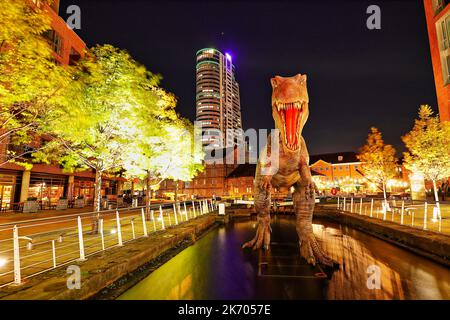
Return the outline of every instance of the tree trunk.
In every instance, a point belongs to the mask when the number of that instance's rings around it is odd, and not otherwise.
[[[387,198],[386,189],[386,185],[384,181],[383,181],[382,185],[383,185],[384,204],[384,208],[383,213],[384,215],[384,219],[386,219],[386,216],[388,207]]]
[[[176,204],[178,200],[178,180],[175,180],[175,187],[174,200]]]
[[[145,203],[146,209],[145,208],[146,215],[146,219],[149,220],[150,220],[150,214],[151,196],[150,178],[150,174],[148,172],[146,179],[146,205]]]
[[[435,198],[436,206],[438,209],[438,216],[440,219],[441,215],[440,206],[438,193],[437,189],[436,180],[432,180],[433,184],[434,194]]]
[[[102,173],[100,170],[96,170],[95,178],[94,191],[94,213],[92,219],[92,234],[97,234],[98,232],[98,227],[100,215],[101,205],[101,199],[102,199],[101,195],[102,177],[101,178]]]

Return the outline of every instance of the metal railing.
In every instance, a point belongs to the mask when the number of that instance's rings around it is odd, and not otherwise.
[[[336,207],[339,211],[352,213],[399,224],[421,229],[433,231],[446,234],[450,234],[450,204],[446,204],[424,201],[380,199],[372,198],[337,197],[337,202]]]
[[[0,288],[13,284],[19,285],[28,279],[37,275],[74,262],[86,260],[90,256],[109,249],[122,246],[128,242],[141,238],[148,237],[155,233],[175,226],[209,213],[217,209],[217,203],[210,199],[197,200],[173,203],[168,209],[160,205],[153,205],[149,208],[143,207],[119,209],[115,210],[49,217],[18,222],[14,224],[0,224]]]

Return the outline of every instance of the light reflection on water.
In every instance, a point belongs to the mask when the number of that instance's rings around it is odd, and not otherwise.
[[[261,253],[241,250],[240,245],[254,234],[254,221],[249,220],[231,224],[213,231],[163,265],[138,284],[123,294],[119,299],[450,299],[450,270],[400,248],[350,228],[326,222],[315,222],[314,231],[326,251],[341,265],[329,281],[315,279],[271,278],[258,276],[258,262],[261,258]],[[273,219],[273,228],[272,239],[274,243],[297,244],[297,239],[293,218],[280,218]],[[368,276],[367,269],[370,265],[377,265],[381,271],[381,289],[369,290],[366,285]]]

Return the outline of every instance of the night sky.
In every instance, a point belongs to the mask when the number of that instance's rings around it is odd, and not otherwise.
[[[314,1],[308,2],[240,1],[123,1],[61,0],[60,15],[65,18],[67,5],[76,4],[81,7],[83,29],[76,31],[89,46],[108,43],[127,50],[150,70],[163,76],[162,86],[178,97],[178,112],[193,121],[195,117],[195,54],[198,49],[212,47],[232,54],[240,87],[243,128],[273,128],[270,103],[271,95],[270,78],[275,75],[290,76],[299,73],[307,73],[310,102],[310,116],[303,132],[310,154],[357,150],[364,142],[371,126],[377,126],[383,134],[386,142],[394,145],[399,151],[404,151],[400,136],[410,130],[420,104],[428,103],[437,111],[437,106],[423,5],[422,1],[370,1]],[[381,30],[367,30],[366,25],[366,9],[372,3],[381,7]]]

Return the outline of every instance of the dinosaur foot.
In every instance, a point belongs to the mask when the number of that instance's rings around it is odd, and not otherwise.
[[[336,262],[325,254],[316,239],[313,233],[308,234],[300,237],[299,243],[300,247],[300,255],[310,264],[314,266],[318,263],[324,266],[329,267],[333,269],[339,267],[339,263]]]
[[[270,234],[271,230],[270,223],[270,219],[269,215],[264,217],[258,217],[258,225],[255,237],[251,240],[243,244],[242,248],[253,248],[253,250],[256,250],[261,248],[262,247],[267,250],[269,250],[270,240]]]

